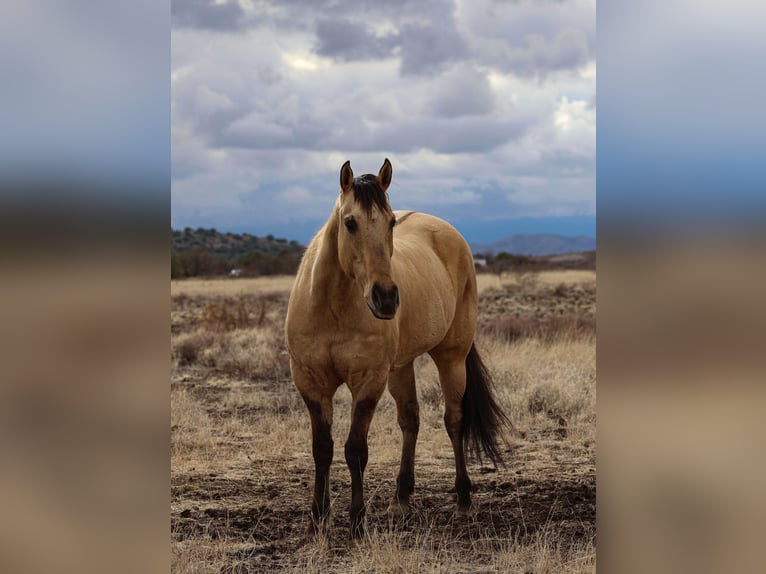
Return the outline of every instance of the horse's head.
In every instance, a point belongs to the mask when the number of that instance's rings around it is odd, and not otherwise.
[[[345,273],[358,283],[363,293],[367,305],[375,317],[382,319],[393,319],[399,305],[398,289],[391,276],[391,259],[393,252],[393,229],[396,221],[385,193],[391,181],[392,171],[391,163],[386,158],[378,175],[367,174],[354,178],[349,160],[342,167],[340,173],[340,196],[338,202],[339,231],[338,236],[338,249],[340,264]]]

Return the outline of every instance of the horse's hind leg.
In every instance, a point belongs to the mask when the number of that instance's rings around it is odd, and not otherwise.
[[[414,490],[414,459],[416,443],[419,429],[419,407],[417,399],[413,362],[409,364],[391,373],[388,384],[389,390],[396,402],[398,422],[403,435],[402,451],[400,469],[396,484],[396,492],[389,509],[395,516],[409,513],[409,499]]]
[[[457,504],[459,512],[467,512],[471,506],[471,482],[468,475],[464,448],[462,399],[466,389],[466,377],[465,354],[454,349],[435,351],[430,353],[437,366],[445,402],[445,409],[444,420],[448,435],[452,444],[455,459],[456,471],[455,489],[457,494]]]

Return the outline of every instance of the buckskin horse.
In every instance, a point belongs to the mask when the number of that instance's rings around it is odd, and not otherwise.
[[[358,537],[364,533],[363,476],[368,459],[367,437],[373,413],[386,385],[396,402],[398,423],[403,434],[401,463],[390,511],[395,515],[408,514],[414,486],[414,454],[420,422],[413,363],[416,357],[428,352],[437,366],[445,404],[444,423],[454,451],[456,474],[457,511],[464,514],[471,508],[471,485],[466,466],[466,450],[480,458],[483,454],[495,464],[503,461],[498,439],[503,426],[510,424],[493,396],[490,378],[474,345],[477,316],[477,288],[472,252],[463,237],[446,221],[418,212],[392,212],[386,192],[392,180],[392,165],[386,158],[377,176],[368,174],[355,178],[348,160],[340,169],[340,192],[330,217],[310,243],[304,255],[289,300],[285,329],[293,381],[308,408],[311,422],[315,477],[309,532],[325,526],[330,509],[329,471],[333,457],[333,395],[344,382],[352,394],[352,422],[345,448],[345,458],[351,474],[352,500],[350,508],[351,536]]]

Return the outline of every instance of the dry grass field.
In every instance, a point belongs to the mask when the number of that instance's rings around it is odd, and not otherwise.
[[[180,573],[259,572],[455,572],[582,573],[595,571],[595,388],[595,275],[574,271],[512,277],[482,276],[478,346],[494,378],[498,399],[516,428],[504,448],[507,466],[497,469],[470,463],[476,513],[468,518],[454,515],[454,465],[451,448],[442,420],[443,406],[435,368],[427,356],[416,363],[422,423],[416,452],[414,513],[407,521],[393,521],[386,512],[398,469],[401,440],[393,399],[386,393],[377,408],[369,435],[370,459],[365,476],[368,534],[362,541],[349,541],[347,507],[350,501],[350,477],[341,451],[349,425],[350,394],[343,386],[336,395],[332,476],[333,519],[327,536],[304,537],[313,482],[310,427],[306,409],[291,383],[282,330],[291,278],[173,282],[171,286],[171,455],[172,473],[171,518],[172,571]]]

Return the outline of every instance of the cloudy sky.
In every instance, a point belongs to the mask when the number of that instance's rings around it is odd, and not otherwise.
[[[513,233],[536,232],[595,235],[596,0],[380,0],[344,1],[172,0],[172,105],[172,227],[214,227],[221,230],[277,235],[306,242],[328,217],[337,192],[341,164],[350,158],[355,174],[376,173],[386,156],[393,163],[393,182],[389,192],[393,208],[432,212],[453,222],[470,241],[490,241]]]

